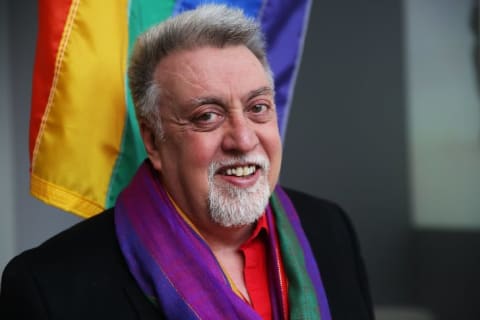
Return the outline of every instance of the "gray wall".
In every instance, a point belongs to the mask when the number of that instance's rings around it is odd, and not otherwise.
[[[416,303],[434,311],[438,319],[480,319],[480,307],[478,303],[480,280],[480,196],[480,145],[479,52],[479,11],[475,6],[478,0],[406,0],[405,5],[406,20],[405,37],[406,48],[405,55],[407,78],[407,103],[412,204],[412,212],[414,231],[414,298]]]
[[[409,304],[411,271],[409,251],[410,242],[409,207],[406,134],[405,130],[405,95],[403,66],[402,11],[401,2],[383,1],[314,1],[303,59],[286,137],[282,182],[286,185],[337,201],[349,212],[357,228],[367,263],[376,304]]]
[[[0,203],[2,204],[0,214],[0,269],[15,252],[14,233],[14,210],[13,206],[14,192],[14,174],[12,170],[13,162],[13,157],[12,153],[13,147],[12,141],[13,133],[13,127],[10,122],[12,118],[10,104],[9,75],[8,61],[9,59],[7,50],[0,49],[0,148],[2,151],[0,154],[0,176],[3,180],[0,184]],[[7,2],[0,2],[0,48],[5,48],[8,46],[8,25]]]
[[[475,50],[479,40],[477,30],[475,34],[472,18],[480,13],[474,9],[472,0],[407,0],[405,8],[406,16],[405,41],[407,45],[405,52],[407,76],[407,105],[411,171],[411,180],[413,219],[415,227],[442,229],[480,230],[480,225],[480,132],[480,108],[478,74],[479,57]]]

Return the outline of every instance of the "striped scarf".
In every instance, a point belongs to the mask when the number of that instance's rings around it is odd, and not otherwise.
[[[130,271],[146,296],[161,309],[168,319],[261,319],[254,309],[234,292],[225,274],[208,245],[202,238],[180,215],[166,192],[163,188],[153,167],[146,161],[141,166],[130,183],[119,196],[115,210],[115,228],[122,252],[127,262]],[[282,259],[288,281],[288,299],[289,319],[312,319],[331,320],[326,296],[316,264],[294,208],[286,194],[280,187],[276,187],[266,211],[270,231],[276,229],[278,234],[278,242],[274,232],[269,232],[268,250],[271,254],[271,261]],[[285,319],[282,302],[280,274],[272,270],[269,283],[274,319]]]

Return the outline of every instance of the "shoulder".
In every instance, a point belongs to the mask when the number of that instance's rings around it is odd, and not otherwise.
[[[12,265],[18,260],[25,260],[31,265],[38,267],[44,266],[50,268],[57,266],[66,267],[69,265],[78,265],[79,263],[83,265],[91,260],[99,259],[104,260],[111,256],[106,252],[111,252],[116,246],[116,241],[113,217],[113,209],[109,209],[93,217],[79,223],[52,237],[37,247],[24,252],[12,260]]]
[[[321,198],[316,197],[303,192],[288,188],[282,187],[283,189],[288,195],[295,207],[299,207],[303,209],[314,210],[324,210],[328,212],[334,211],[338,211],[340,209],[338,205],[332,201]]]
[[[25,251],[12,259],[4,270],[2,280],[2,290],[3,285],[23,274],[30,274],[38,282],[47,281],[61,285],[64,280],[74,281],[91,271],[93,276],[117,262],[121,254],[116,241],[113,218],[113,210],[111,209],[89,219],[83,221],[52,237],[37,247]]]
[[[327,294],[333,319],[373,319],[373,310],[366,271],[354,227],[347,213],[338,205],[331,201],[315,197],[302,192],[284,188],[296,210],[317,262]]]
[[[354,253],[358,250],[358,246],[355,231],[350,219],[344,210],[334,202],[309,195],[305,193],[286,188],[284,188],[290,199],[299,217],[304,230],[310,242],[317,260],[324,260],[324,257],[332,257],[339,251],[350,253]]]
[[[306,193],[287,188],[283,188],[288,195],[299,216],[303,226],[307,227],[307,231],[312,228],[320,228],[326,230],[333,228],[334,229],[342,228],[346,229],[345,232],[353,232],[353,227],[349,217],[343,209],[339,205],[332,201],[310,195]]]
[[[128,319],[133,317],[133,309],[129,307],[125,289],[131,289],[135,296],[142,296],[129,272],[118,245],[115,234],[113,210],[108,210],[98,215],[81,222],[62,232],[35,248],[25,251],[16,257],[8,264],[3,273],[0,294],[0,319],[3,313],[14,315],[16,319],[43,319],[42,314],[45,318],[58,319],[68,318],[73,319],[88,318],[97,319],[101,315],[106,318],[113,314],[118,315],[117,319]]]

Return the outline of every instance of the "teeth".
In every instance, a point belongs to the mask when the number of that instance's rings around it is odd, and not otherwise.
[[[233,176],[231,175],[239,177],[246,176],[253,174],[256,170],[256,167],[252,165],[253,166],[241,166],[234,168],[230,168],[226,170],[226,175]]]
[[[243,176],[243,171],[244,173],[243,167],[240,167],[236,169],[236,176],[238,177]]]

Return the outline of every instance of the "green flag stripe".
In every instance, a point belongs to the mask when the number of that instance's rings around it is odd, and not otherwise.
[[[126,100],[127,112],[120,151],[111,177],[105,205],[107,208],[113,206],[120,191],[127,185],[137,168],[146,156],[135,114],[133,102],[130,92],[126,89]],[[130,56],[136,37],[151,26],[164,20],[172,14],[175,4],[175,0],[130,0],[129,6],[128,23],[129,28],[128,33],[128,56]],[[125,85],[128,89],[128,83],[125,74]]]

